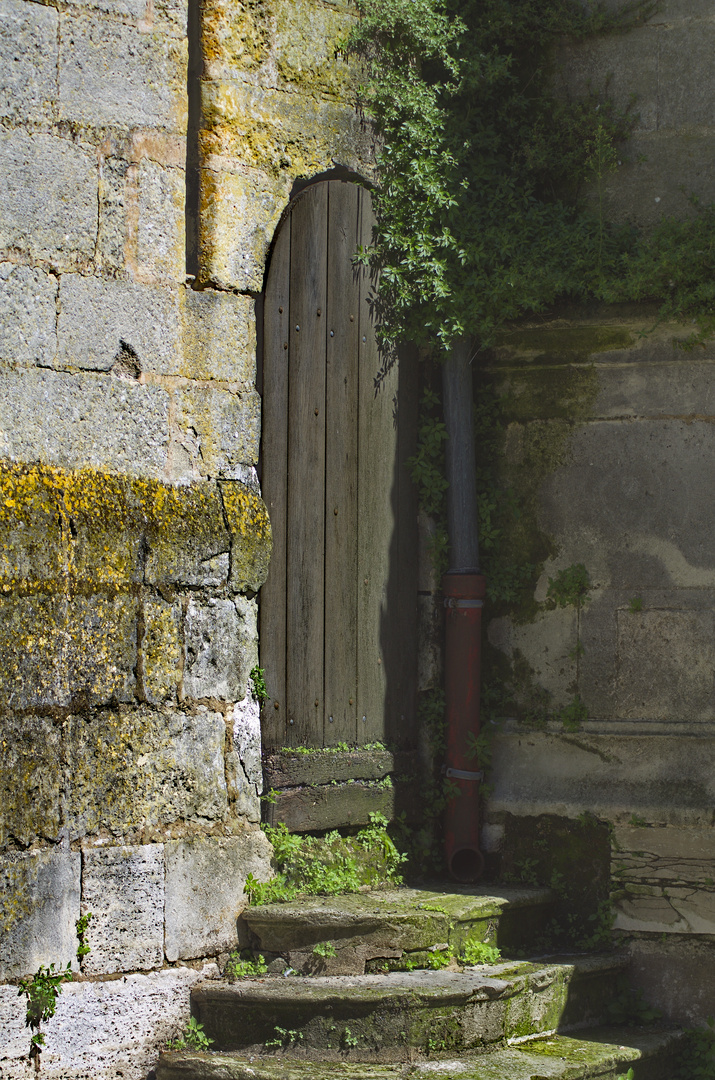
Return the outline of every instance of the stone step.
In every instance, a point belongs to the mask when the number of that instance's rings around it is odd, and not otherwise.
[[[559,1035],[525,1042],[477,1056],[461,1055],[458,1059],[443,1057],[413,1063],[409,1068],[410,1080],[508,1080],[592,1080],[615,1080],[632,1066],[636,1080],[671,1080],[682,1054],[684,1034],[679,1031],[630,1028],[590,1029],[570,1037]],[[157,1080],[405,1080],[405,1065],[339,1062],[322,1065],[284,1056],[281,1052],[268,1057],[248,1057],[233,1053],[208,1053],[182,1052],[163,1054],[156,1070]]]
[[[296,972],[331,975],[364,974],[366,966],[379,967],[384,960],[386,967],[425,966],[429,949],[451,947],[457,954],[467,941],[481,941],[511,952],[528,948],[549,920],[554,897],[550,890],[537,887],[452,887],[448,890],[406,888],[330,897],[306,897],[289,903],[249,906],[240,918],[242,939],[269,960],[281,955]],[[314,945],[330,942],[337,955],[316,960]]]
[[[322,1061],[405,1061],[430,1052],[457,1052],[487,1048],[507,1040],[603,1022],[605,1006],[624,983],[624,957],[613,955],[546,959],[538,962],[514,962],[449,971],[394,972],[386,975],[246,978],[230,983],[214,981],[198,985],[192,992],[192,1011],[218,1050],[250,1050],[258,1054],[272,1048]]]

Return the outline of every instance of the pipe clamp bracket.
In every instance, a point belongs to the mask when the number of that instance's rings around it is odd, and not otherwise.
[[[483,601],[479,599],[461,599],[453,597],[445,597],[444,602],[445,608],[462,609],[468,609],[483,608]]]
[[[466,780],[481,781],[484,779],[484,772],[482,771],[477,772],[444,767],[443,771],[446,777]]]

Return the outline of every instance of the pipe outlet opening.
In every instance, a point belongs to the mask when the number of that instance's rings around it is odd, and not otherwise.
[[[484,860],[482,854],[478,849],[468,848],[462,848],[453,853],[449,862],[449,871],[454,880],[466,884],[475,883],[481,878],[484,867]]]

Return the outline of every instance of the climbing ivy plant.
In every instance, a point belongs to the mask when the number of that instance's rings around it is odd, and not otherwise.
[[[549,76],[549,47],[558,41],[617,30],[646,18],[657,6],[649,0],[637,0],[613,13],[603,4],[589,5],[571,0],[357,0],[361,17],[347,45],[363,57],[365,78],[360,97],[383,140],[379,160],[379,184],[375,199],[378,222],[376,244],[362,256],[381,268],[379,306],[384,337],[427,342],[444,351],[457,338],[469,335],[481,346],[491,343],[499,326],[525,313],[540,310],[560,297],[593,295],[622,274],[621,260],[634,244],[630,233],[607,226],[601,214],[579,207],[576,197],[587,180],[598,184],[617,161],[616,146],[627,137],[632,121],[627,113],[619,113],[603,94],[572,103],[555,96]]]

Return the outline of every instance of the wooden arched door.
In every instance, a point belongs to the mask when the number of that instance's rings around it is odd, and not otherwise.
[[[263,387],[261,474],[263,495],[271,517],[274,548],[268,577],[260,595],[260,654],[270,698],[263,708],[264,747],[361,745],[378,739],[405,747],[413,741],[416,686],[416,496],[405,462],[414,449],[417,404],[415,364],[384,360],[378,350],[370,304],[370,271],[353,263],[357,248],[370,244],[374,221],[369,190],[352,183],[331,180],[310,186],[291,204],[279,227],[271,259],[264,302]]]

